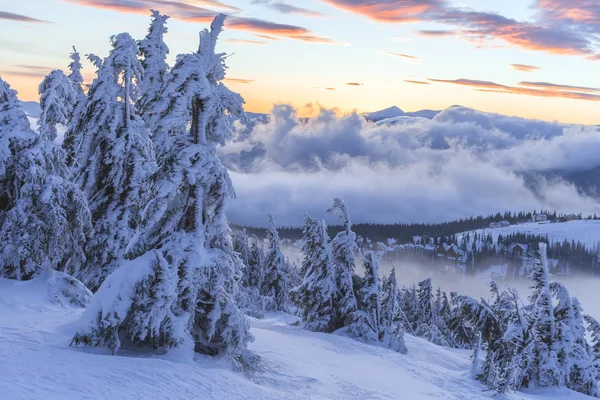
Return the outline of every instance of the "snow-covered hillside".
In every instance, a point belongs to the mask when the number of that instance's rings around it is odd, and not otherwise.
[[[488,228],[470,232],[472,235],[475,231],[479,235],[486,235],[491,234],[494,241],[496,241],[498,235],[507,235],[518,232],[539,235],[547,235],[550,242],[561,242],[565,240],[572,241],[581,242],[586,246],[590,248],[600,242],[600,220],[577,220],[560,223],[548,223],[550,222],[517,224],[501,228]],[[461,233],[459,237],[467,233]]]
[[[43,287],[45,283],[38,278],[32,281],[20,282],[0,279],[0,389],[1,397],[12,400],[29,399],[184,399],[249,400],[262,399],[404,399],[411,400],[435,398],[452,399],[484,399],[494,397],[481,384],[469,378],[469,352],[438,347],[424,340],[407,335],[408,355],[362,344],[351,339],[330,334],[312,333],[288,324],[296,318],[280,314],[263,320],[252,320],[252,332],[257,339],[249,347],[263,358],[264,372],[249,376],[233,371],[226,362],[206,357],[196,362],[177,357],[142,354],[126,351],[117,356],[108,355],[105,350],[68,347],[73,323],[82,313],[81,309],[59,307],[50,302]],[[583,399],[588,397],[563,389],[554,389],[531,393],[512,393],[508,399]]]

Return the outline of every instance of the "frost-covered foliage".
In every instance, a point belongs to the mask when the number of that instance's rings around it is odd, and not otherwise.
[[[73,167],[77,159],[77,155],[81,149],[83,130],[83,125],[81,125],[81,118],[85,111],[86,105],[86,95],[83,88],[83,77],[81,73],[83,68],[81,62],[80,55],[74,46],[73,51],[70,56],[71,62],[69,66],[70,73],[68,78],[75,93],[75,97],[72,112],[70,116],[65,134],[63,139],[62,146],[66,153],[66,163],[69,168]]]
[[[55,125],[67,119],[71,105],[70,86],[66,77],[61,71],[52,71],[40,85],[41,103],[40,134],[33,133],[23,111],[19,108],[16,93],[0,78],[0,186],[2,209],[0,213],[0,273],[5,277],[22,280],[29,279],[44,269],[70,270],[78,267],[85,259],[83,248],[90,230],[90,217],[85,196],[73,183],[66,179],[67,172],[64,163],[64,153],[53,141],[56,131]]]
[[[269,213],[269,225],[267,231],[268,248],[264,260],[264,275],[261,290],[262,295],[272,298],[270,302],[271,306],[267,305],[268,308],[285,312],[289,311],[289,293],[288,268],[286,260],[280,248],[280,242],[279,235],[276,228],[273,216]]]
[[[332,207],[327,210],[330,213],[339,212],[344,225],[344,230],[338,233],[330,244],[332,252],[336,283],[337,288],[334,305],[336,315],[334,324],[337,329],[351,324],[357,309],[356,296],[355,298],[352,279],[355,269],[355,253],[357,250],[356,235],[352,230],[352,226],[346,206],[341,198],[334,198]]]
[[[384,334],[382,341],[386,346],[400,353],[407,354],[407,349],[404,340],[404,327],[400,317],[401,311],[399,307],[398,290],[395,267],[393,266],[389,276],[383,282],[381,294],[381,323],[384,330]]]
[[[593,320],[582,316],[581,306],[576,298],[571,298],[566,287],[558,282],[551,282],[547,266],[546,245],[539,244],[540,259],[530,277],[533,282],[527,304],[523,304],[515,288],[500,292],[496,284],[492,282],[492,298],[489,303],[482,299],[480,302],[466,296],[455,296],[452,301],[461,312],[467,322],[477,330],[486,351],[486,357],[482,364],[473,365],[474,375],[489,387],[502,393],[522,388],[533,387],[565,386],[575,391],[594,396],[599,396],[598,385],[598,370],[594,362],[594,356],[586,340],[584,323],[584,317],[593,331]]]
[[[76,181],[88,197],[95,236],[87,245],[88,267],[77,276],[92,290],[96,290],[105,278],[115,269],[117,260],[135,248],[132,241],[138,236],[142,220],[142,211],[148,202],[150,194],[150,178],[156,169],[152,147],[145,124],[136,113],[133,103],[137,98],[141,66],[138,59],[139,51],[135,42],[128,34],[122,33],[111,38],[112,50],[103,63],[89,91],[85,112],[80,119],[84,129],[80,161],[81,166],[75,170]]]
[[[54,303],[62,306],[66,306],[82,308],[88,306],[92,297],[92,293],[82,282],[63,272],[57,271],[48,271],[47,284],[48,293],[49,297]]]
[[[367,252],[363,261],[364,276],[360,283],[360,288],[356,295],[358,303],[358,310],[355,318],[356,320],[351,329],[356,335],[369,342],[377,342],[383,340],[384,329],[381,318],[381,298],[379,278],[379,263],[374,251]]]
[[[43,139],[51,142],[55,141],[57,137],[56,124],[67,125],[71,118],[76,102],[76,93],[68,77],[61,70],[52,70],[45,78],[39,86],[41,115],[38,121],[39,133]]]
[[[169,80],[169,67],[166,60],[170,50],[164,41],[164,36],[167,32],[166,23],[169,17],[166,15],[161,15],[159,11],[151,10],[152,16],[152,21],[146,37],[138,43],[142,60],[142,69],[140,85],[140,96],[139,100],[136,104],[140,115],[148,124],[152,133],[161,133],[156,130],[157,124],[157,120],[160,116],[157,112],[157,103],[162,101],[162,96]]]
[[[333,332],[336,328],[334,324],[335,320],[334,299],[337,292],[333,267],[331,250],[329,246],[325,222],[304,214],[303,231],[303,244],[302,249],[304,256],[302,267],[303,279],[300,285],[294,289],[294,296],[299,304],[306,329],[321,332]]]
[[[245,361],[246,345],[252,339],[248,322],[236,304],[239,289],[237,272],[241,270],[241,262],[234,251],[225,214],[228,199],[234,194],[228,173],[217,157],[216,148],[229,134],[227,122],[228,115],[239,115],[243,112],[241,96],[230,91],[220,82],[225,76],[224,55],[214,53],[218,34],[222,29],[225,16],[218,15],[209,29],[202,31],[199,52],[179,56],[168,89],[169,106],[160,114],[170,125],[170,162],[163,164],[154,177],[154,188],[151,200],[144,211],[145,219],[135,246],[131,251],[140,256],[130,261],[122,261],[120,266],[99,289],[78,333],[74,338],[74,343],[108,347],[116,352],[123,344],[122,337],[137,347],[166,349],[177,346],[193,352],[211,355],[232,355]],[[130,109],[130,118],[136,117]],[[103,65],[110,64],[110,57]]]

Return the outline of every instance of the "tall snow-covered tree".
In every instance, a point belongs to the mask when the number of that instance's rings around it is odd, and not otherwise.
[[[142,64],[142,68],[140,84],[140,96],[139,100],[136,104],[140,115],[148,124],[153,135],[161,133],[156,120],[161,117],[156,103],[163,101],[163,95],[166,89],[169,79],[169,67],[166,60],[170,50],[164,41],[164,36],[168,31],[166,24],[169,17],[166,15],[161,15],[159,11],[151,10],[152,20],[147,34],[145,38],[138,42]]]
[[[376,342],[383,340],[384,328],[381,323],[381,297],[379,279],[379,263],[374,251],[367,252],[363,261],[364,276],[361,283],[359,291],[357,294],[358,306],[358,310],[356,313],[356,321],[352,327],[352,331],[358,336],[367,341]]]
[[[534,327],[536,337],[534,350],[535,358],[535,364],[531,379],[539,385],[543,387],[552,386],[557,386],[560,382],[560,377],[556,368],[558,363],[557,354],[553,347],[555,335],[555,326],[552,296],[550,289],[550,281],[548,269],[547,254],[547,245],[544,243],[539,243],[540,260],[534,269],[530,277],[533,281],[532,292],[529,298],[532,312],[536,321]]]
[[[108,347],[118,351],[120,338],[126,338],[139,346],[167,348],[177,346],[199,353],[213,355],[230,355],[243,362],[247,344],[252,338],[247,320],[236,305],[238,286],[236,275],[240,261],[233,249],[225,211],[233,190],[227,171],[218,158],[216,148],[230,135],[228,115],[242,115],[244,100],[221,83],[225,76],[224,54],[215,53],[217,38],[223,27],[225,15],[218,15],[211,25],[211,29],[202,31],[199,51],[178,57],[168,91],[169,106],[163,116],[170,124],[173,141],[171,162],[162,166],[155,178],[157,188],[147,208],[140,243],[147,251],[135,259],[124,263],[99,290],[83,318],[87,325],[75,335],[73,342]]]
[[[330,213],[339,212],[344,225],[344,230],[338,233],[335,238],[331,241],[331,247],[337,288],[334,307],[336,315],[334,324],[337,329],[349,325],[353,322],[354,315],[357,309],[356,297],[355,297],[352,279],[355,269],[355,253],[357,250],[356,235],[352,230],[352,226],[346,205],[341,198],[334,198],[332,207],[327,210]]]
[[[396,275],[395,276],[396,270],[393,265],[390,274],[383,283],[382,288],[382,294],[381,299],[382,303],[381,310],[381,321],[384,326],[392,326],[397,319],[398,309],[398,289]]]
[[[96,290],[102,282],[117,266],[118,260],[134,249],[134,243],[138,235],[142,220],[142,212],[150,199],[150,178],[156,169],[152,147],[145,124],[137,114],[133,104],[138,95],[138,85],[141,68],[138,58],[139,51],[135,42],[128,34],[122,33],[111,38],[112,50],[103,63],[89,91],[85,111],[80,120],[84,127],[80,160],[82,164],[75,172],[76,180],[88,197],[94,230],[94,237],[87,246],[88,266],[78,277],[91,289]]]
[[[272,299],[270,308],[276,310],[285,312],[289,311],[289,284],[288,269],[286,260],[280,248],[280,241],[278,232],[276,228],[273,216],[268,214],[269,224],[267,230],[268,249],[265,255],[264,266],[264,274],[261,291],[264,296],[268,296]]]
[[[80,55],[74,46],[73,51],[70,56],[71,62],[68,67],[70,71],[68,77],[75,92],[75,99],[73,109],[67,124],[67,129],[64,135],[62,146],[66,153],[66,163],[69,168],[73,167],[77,159],[77,155],[81,148],[83,127],[81,123],[81,118],[85,111],[86,105],[86,95],[83,86],[84,79],[81,73],[82,68]]]
[[[309,330],[321,332],[332,332],[335,328],[334,322],[335,318],[334,301],[336,294],[336,287],[331,250],[329,246],[325,222],[304,214],[303,231],[303,247],[304,259],[302,265],[304,276],[301,284],[293,290],[300,306],[305,326]]]
[[[265,273],[264,268],[265,257],[263,249],[260,240],[255,236],[254,236],[251,244],[248,262],[248,269],[247,273],[248,277],[248,285],[252,287],[262,288]]]
[[[232,239],[233,249],[237,253],[240,260],[243,268],[240,272],[240,281],[244,286],[248,286],[249,278],[248,273],[249,275],[250,251],[250,246],[248,238],[245,230],[239,230],[234,232]]]
[[[56,135],[56,124],[65,123],[72,108],[73,91],[67,78],[61,71],[52,71],[39,86],[41,114],[39,122],[39,135],[31,131],[25,113],[19,108],[16,92],[0,79],[0,173],[0,187],[6,199],[6,204],[0,216],[0,271],[4,277],[16,279],[28,279],[45,269],[71,270],[78,267],[84,261],[83,248],[90,231],[90,217],[85,196],[73,183],[66,179],[66,168],[64,164],[64,153],[54,142]]]

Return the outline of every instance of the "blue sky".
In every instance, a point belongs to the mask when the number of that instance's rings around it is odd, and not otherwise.
[[[219,47],[229,55],[228,85],[245,96],[248,111],[268,112],[277,102],[291,103],[302,115],[312,115],[320,105],[345,112],[374,110],[396,105],[408,111],[426,108],[440,109],[459,104],[487,111],[540,119],[593,124],[599,124],[600,77],[597,72],[600,34],[600,6],[597,1],[523,0],[466,0],[459,2],[440,0],[305,0],[301,1],[239,0],[24,0],[18,1],[0,0],[0,75],[19,91],[23,100],[35,100],[37,83],[53,68],[66,68],[72,44],[82,53],[108,54],[110,35],[126,31],[139,38],[143,38],[150,19],[148,9],[154,8],[170,15],[168,41],[172,61],[176,54],[194,50],[197,46],[198,30],[205,28],[216,11],[230,14],[229,22]],[[93,79],[93,67],[87,63],[86,78]]]

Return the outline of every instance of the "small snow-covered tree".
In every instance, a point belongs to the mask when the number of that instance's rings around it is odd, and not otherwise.
[[[238,285],[236,274],[241,263],[233,249],[225,213],[228,198],[234,194],[227,170],[218,159],[216,148],[229,136],[229,115],[242,115],[243,99],[220,83],[225,77],[224,54],[215,53],[217,38],[223,27],[225,15],[218,15],[211,25],[211,30],[202,30],[199,52],[179,56],[167,89],[169,105],[161,116],[169,122],[173,141],[171,162],[164,164],[154,177],[156,188],[146,210],[142,233],[139,238],[138,257],[122,265],[100,288],[83,318],[84,323],[74,338],[74,344],[109,345],[115,352],[121,344],[113,338],[126,337],[136,345],[147,347],[154,344],[164,348],[176,346],[198,353],[213,355],[230,355],[242,363],[249,361],[245,356],[247,343],[252,339],[248,322],[236,304]]]
[[[279,235],[276,228],[273,216],[268,214],[269,224],[267,230],[268,247],[264,261],[264,274],[261,291],[264,296],[271,297],[272,308],[275,310],[289,312],[289,286],[288,269],[286,260],[280,248],[280,242]]]
[[[330,244],[332,252],[334,269],[335,271],[337,292],[334,305],[336,316],[334,324],[336,329],[350,325],[357,309],[357,305],[352,280],[355,268],[355,253],[357,250],[356,235],[352,230],[352,226],[346,206],[341,198],[334,198],[332,207],[327,210],[330,213],[338,211],[341,219],[344,225],[344,230],[338,233]]]
[[[381,324],[381,297],[379,279],[379,263],[374,252],[367,252],[363,261],[364,276],[361,283],[361,286],[357,294],[358,306],[358,310],[356,313],[356,322],[351,326],[353,333],[367,341],[374,342],[380,342],[383,338],[384,328]]]
[[[248,279],[248,285],[259,289],[262,287],[265,273],[264,268],[265,257],[263,249],[260,240],[254,235],[252,242],[249,255],[248,262],[248,269],[247,273]]]
[[[248,278],[250,255],[250,247],[248,238],[244,229],[234,232],[232,239],[233,249],[237,254],[241,262],[241,266],[244,268],[240,272],[240,281],[244,286],[248,286],[249,276]]]
[[[75,99],[72,112],[68,121],[67,128],[63,138],[62,147],[66,153],[66,163],[69,168],[73,167],[77,159],[77,153],[81,150],[82,134],[84,129],[81,118],[85,111],[87,98],[83,88],[83,77],[81,73],[83,68],[81,62],[80,55],[74,46],[73,51],[70,56],[71,62],[69,66],[70,73],[68,77],[73,89],[75,93]]]
[[[0,78],[0,156],[0,187],[6,199],[5,211],[0,216],[0,270],[3,276],[15,279],[29,279],[44,269],[70,270],[79,266],[85,259],[82,249],[90,231],[90,217],[85,196],[75,185],[66,179],[66,168],[64,164],[64,153],[54,142],[56,135],[56,124],[65,122],[72,107],[72,89],[66,76],[60,71],[52,71],[39,86],[41,97],[40,105],[41,109],[39,124],[40,135],[36,135],[30,128],[24,112],[19,108],[16,93]]]
[[[393,325],[397,318],[398,310],[398,292],[397,281],[395,273],[395,266],[393,266],[389,276],[384,281],[382,285],[382,292],[381,320],[383,325],[387,327]]]
[[[94,237],[87,246],[88,268],[80,274],[80,279],[93,290],[97,289],[105,278],[117,267],[118,261],[134,248],[142,221],[142,213],[150,197],[150,178],[156,169],[152,147],[145,124],[136,113],[133,103],[137,98],[141,66],[138,60],[139,51],[135,42],[128,34],[122,33],[111,38],[113,48],[108,57],[102,64],[88,94],[85,113],[81,116],[84,127],[82,149],[82,164],[75,174],[77,182],[88,197],[94,228]]]
[[[334,322],[335,317],[334,300],[336,293],[335,275],[333,268],[331,250],[329,246],[325,222],[304,214],[303,231],[303,247],[304,259],[302,265],[304,276],[300,285],[294,289],[296,299],[298,300],[305,326],[309,330],[321,332],[331,332],[335,329]]]
[[[159,11],[151,10],[152,17],[152,21],[147,34],[145,38],[138,42],[140,52],[142,69],[140,81],[140,97],[136,105],[139,111],[140,116],[148,123],[155,142],[159,142],[163,139],[154,135],[163,133],[158,129],[157,119],[160,118],[159,109],[157,103],[164,100],[163,95],[169,80],[169,67],[166,60],[170,50],[164,41],[164,36],[168,31],[166,24],[169,17],[166,15],[161,15]]]

